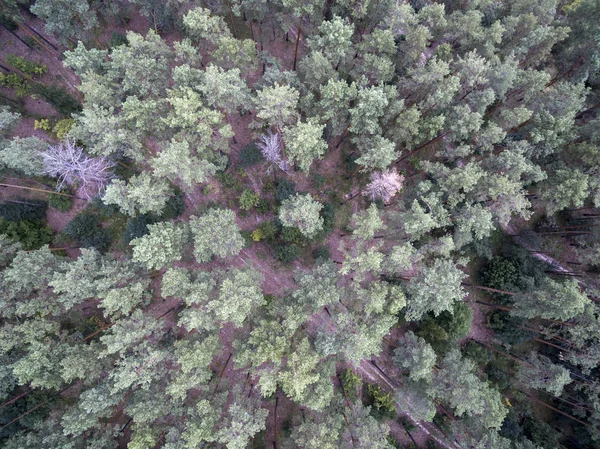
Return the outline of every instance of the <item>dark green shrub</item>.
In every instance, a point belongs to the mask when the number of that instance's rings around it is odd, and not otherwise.
[[[325,185],[326,179],[324,176],[318,173],[313,173],[310,177],[312,185],[317,189],[319,189]]]
[[[335,212],[336,210],[334,204],[328,202],[323,205],[320,214],[324,221],[323,228],[323,232],[328,234],[334,230],[335,224]]]
[[[257,229],[259,229],[261,233],[261,239],[264,239],[268,241],[272,241],[276,236],[279,230],[276,224],[272,221],[265,221],[259,225]]]
[[[65,235],[75,241],[83,247],[93,247],[101,251],[106,250],[110,244],[110,235],[101,225],[99,218],[95,215],[87,213],[81,213],[68,223],[63,232]]]
[[[268,200],[261,198],[258,202],[256,206],[256,210],[260,213],[264,214],[270,212],[272,209],[272,204]]]
[[[239,158],[239,167],[248,167],[256,165],[264,161],[264,158],[259,148],[255,142],[251,142],[243,147],[240,151]]]
[[[294,243],[300,245],[305,244],[305,238],[299,229],[295,227],[283,227],[281,231],[281,239],[286,242]]]
[[[125,34],[113,31],[112,30],[111,35],[109,42],[109,46],[112,48],[122,45],[124,45],[128,42]]]
[[[289,244],[285,245],[280,245],[275,248],[275,258],[285,263],[288,263],[298,259],[301,255],[301,251],[299,246],[295,244]]]
[[[232,189],[238,186],[239,183],[234,176],[228,173],[224,172],[218,172],[215,177],[220,181],[223,186],[223,187],[227,188]]]
[[[148,224],[152,224],[152,221],[148,215],[140,215],[133,218],[129,218],[127,221],[126,227],[122,237],[124,244],[128,245],[133,239],[145,236],[149,233]]]
[[[11,221],[17,221],[26,220],[32,222],[41,221],[45,220],[48,203],[40,200],[22,199],[16,199],[9,202],[1,203],[0,206],[0,216],[6,220]]]
[[[275,199],[280,203],[291,196],[296,192],[296,184],[292,181],[288,181],[282,178],[276,181],[275,194]]]
[[[62,212],[66,212],[70,210],[73,204],[73,198],[67,196],[55,194],[51,194],[49,197],[49,203],[48,201],[49,206],[54,208]]]
[[[54,85],[47,85],[39,83],[35,83],[32,87],[32,92],[38,95],[53,106],[61,114],[69,116],[73,113],[81,112],[81,106],[78,101],[69,94],[67,92],[64,88]]]
[[[184,192],[176,188],[173,193],[173,195],[169,197],[159,217],[161,221],[164,221],[174,219],[180,216],[185,210]]]
[[[86,208],[86,211],[96,214],[100,217],[104,219],[108,219],[112,218],[116,216],[124,216],[120,211],[119,207],[113,204],[108,205],[102,202],[101,198],[95,196]]]
[[[501,257],[494,257],[487,265],[482,268],[481,275],[482,281],[486,286],[497,289],[510,291],[516,287],[519,283],[519,271],[517,265],[514,261]]]
[[[325,261],[329,259],[330,259],[330,252],[328,248],[324,246],[318,246],[312,251],[312,255],[315,260],[320,261]]]
[[[52,241],[53,233],[51,229],[40,222],[31,222],[26,220],[16,221],[8,221],[0,217],[0,234],[6,234],[9,238],[22,244],[24,250],[29,250],[38,249],[42,246],[48,244]]]

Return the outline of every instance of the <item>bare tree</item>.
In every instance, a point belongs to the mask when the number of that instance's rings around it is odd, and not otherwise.
[[[396,169],[387,169],[380,172],[373,172],[370,176],[371,182],[366,187],[362,194],[365,196],[369,196],[372,200],[381,199],[386,203],[402,188],[403,176],[397,173]]]
[[[280,134],[269,131],[269,132],[261,137],[258,146],[266,160],[271,163],[277,166],[286,173],[288,173],[289,165],[287,161],[282,157],[283,142]]]
[[[58,144],[49,146],[47,150],[41,153],[43,160],[45,173],[53,177],[57,178],[57,190],[62,190],[66,185],[73,186],[77,184],[80,188],[80,194],[89,199],[101,193],[106,187],[113,176],[111,170],[115,164],[111,161],[102,157],[92,157],[84,153],[82,148],[78,147],[73,139],[69,139]]]

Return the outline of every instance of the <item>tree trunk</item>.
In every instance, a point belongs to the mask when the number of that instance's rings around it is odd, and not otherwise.
[[[302,31],[301,25],[299,25],[298,29],[296,42],[295,47],[294,59],[293,64],[293,71],[296,71],[296,67],[298,50],[300,38]]]

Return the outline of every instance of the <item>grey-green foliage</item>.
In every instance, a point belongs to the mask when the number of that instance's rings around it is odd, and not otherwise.
[[[324,221],[320,214],[323,205],[317,201],[309,194],[297,194],[283,201],[279,211],[279,218],[284,226],[295,227],[299,229],[306,237],[311,238],[315,236],[318,232],[322,230]]]
[[[194,255],[198,262],[209,262],[214,255],[222,258],[238,254],[243,247],[244,241],[239,228],[235,220],[235,215],[232,210],[224,209],[211,209],[200,217],[195,216],[191,216],[189,224],[194,244]]]
[[[322,138],[324,126],[310,120],[304,123],[300,122],[295,126],[283,128],[283,138],[285,145],[286,153],[290,159],[297,163],[301,170],[308,173],[310,166],[315,159],[321,159],[327,148],[327,144]]]
[[[135,175],[126,182],[119,179],[114,180],[107,188],[102,199],[105,204],[109,205],[114,204],[125,214],[133,216],[150,212],[160,213],[165,206],[169,196],[169,187],[167,183],[154,177],[147,172],[143,172],[139,175]]]
[[[15,137],[4,148],[0,148],[0,162],[7,167],[21,172],[29,176],[40,176],[44,174],[44,167],[40,152],[46,149],[48,144],[44,141],[36,137],[27,137],[23,138]]]
[[[499,429],[508,411],[504,407],[500,393],[495,389],[477,378],[473,373],[475,365],[470,359],[463,358],[459,350],[454,348],[445,355],[440,364],[440,369],[433,373],[431,384],[431,392],[432,396],[448,401],[458,416],[466,414],[479,420],[486,427]]]
[[[560,282],[547,278],[539,288],[531,292],[521,292],[513,296],[514,309],[510,312],[514,315],[529,318],[534,318],[538,316],[549,319],[566,320],[570,319],[583,312],[586,305],[591,301],[580,289],[578,283],[571,279]]]
[[[242,449],[247,447],[249,440],[257,433],[266,427],[265,420],[268,414],[268,410],[260,407],[260,401],[244,392],[243,393],[239,387],[233,390],[233,399],[227,410],[224,423],[226,424],[219,432],[217,436],[218,441],[225,445],[229,449]]]
[[[397,366],[409,370],[409,375],[411,379],[417,381],[421,379],[430,379],[437,356],[432,348],[423,338],[415,336],[413,332],[407,331],[398,341],[398,346],[394,351],[392,359]]]
[[[517,378],[525,387],[530,388],[544,390],[557,397],[561,395],[565,386],[572,382],[569,371],[565,367],[555,364],[548,358],[535,352],[531,352],[524,363],[519,366]]]
[[[370,414],[370,407],[364,407],[361,403],[357,403],[345,409],[345,414],[348,420],[348,425],[345,427],[340,448],[347,449],[353,448],[358,449],[393,449],[387,439],[389,428],[387,424],[379,424]]]
[[[173,262],[181,259],[183,250],[189,239],[189,231],[186,225],[178,225],[168,222],[162,222],[148,225],[148,234],[139,238],[133,239],[130,243],[133,248],[133,260],[143,264],[149,269],[159,269],[165,267]]]
[[[452,310],[452,304],[456,301],[461,301],[466,294],[461,284],[463,280],[468,276],[458,268],[455,262],[450,259],[437,259],[430,265],[424,266],[420,272],[410,280],[407,286],[408,298],[409,298],[406,316],[408,320],[419,320],[427,312],[432,311],[435,315],[439,315],[443,311],[448,310]]]

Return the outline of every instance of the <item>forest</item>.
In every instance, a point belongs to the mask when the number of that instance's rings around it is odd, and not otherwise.
[[[0,448],[14,449],[596,449],[600,441],[600,0],[0,0]]]

